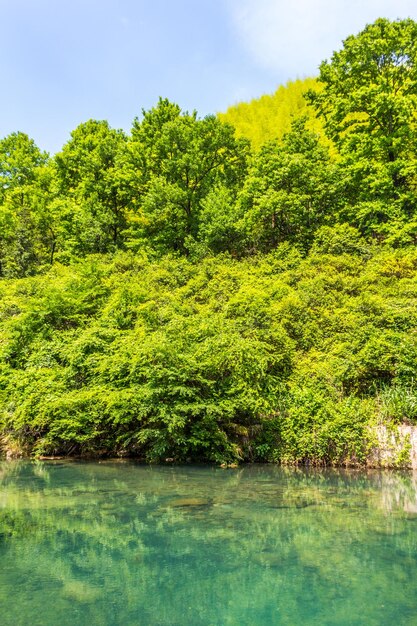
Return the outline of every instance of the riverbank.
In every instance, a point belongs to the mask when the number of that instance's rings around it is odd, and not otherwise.
[[[350,459],[336,463],[329,464],[323,461],[305,459],[297,463],[285,461],[276,460],[274,464],[303,466],[326,467],[385,469],[397,469],[417,471],[417,426],[403,423],[398,425],[379,425],[370,429],[369,433],[368,454],[361,462]],[[4,440],[0,444],[0,453],[6,460],[10,460],[34,458],[41,461],[95,460],[102,459],[116,461],[135,460],[146,464],[146,458],[131,456],[125,453],[113,456],[105,451],[98,453],[87,453],[79,455],[44,455],[38,454],[33,457],[29,449],[21,448],[15,444],[10,445]],[[221,463],[217,466],[226,469],[236,469],[241,466],[237,463]],[[171,464],[179,463],[174,457],[161,459],[160,463]]]

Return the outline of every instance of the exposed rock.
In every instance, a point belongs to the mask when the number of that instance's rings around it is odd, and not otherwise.
[[[367,464],[372,467],[387,467],[417,470],[417,426],[407,424],[389,425],[380,424],[371,430],[371,436],[375,439],[375,443],[368,456]]]

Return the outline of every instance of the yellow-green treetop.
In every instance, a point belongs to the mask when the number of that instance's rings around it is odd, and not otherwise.
[[[242,102],[232,106],[224,113],[218,113],[220,119],[233,125],[236,129],[237,135],[249,138],[254,148],[259,148],[264,143],[272,139],[281,139],[284,134],[289,131],[293,119],[305,114],[308,118],[308,128],[324,135],[321,122],[317,118],[313,109],[308,106],[303,94],[309,90],[318,88],[316,78],[306,78],[287,82],[287,84],[279,86],[274,94],[262,96],[249,102]]]

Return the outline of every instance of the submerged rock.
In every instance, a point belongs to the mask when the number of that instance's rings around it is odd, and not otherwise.
[[[101,594],[99,589],[90,585],[89,585],[84,582],[76,580],[65,581],[62,590],[62,595],[66,598],[72,600],[83,603],[88,603],[96,601]]]
[[[201,498],[178,498],[168,502],[167,506],[172,508],[189,507],[200,507],[209,506],[212,504],[209,500]]]
[[[264,567],[275,568],[283,568],[283,558],[280,554],[273,552],[268,552],[262,551],[260,554],[256,555],[254,559],[255,563]]]

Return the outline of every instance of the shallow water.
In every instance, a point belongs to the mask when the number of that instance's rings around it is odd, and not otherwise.
[[[0,462],[0,622],[2,626],[134,626],[262,626],[266,625],[369,626],[417,625],[417,477],[410,473],[288,470],[269,466],[252,466],[232,471],[203,467],[147,467],[128,462],[81,463],[80,462]]]

